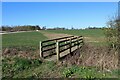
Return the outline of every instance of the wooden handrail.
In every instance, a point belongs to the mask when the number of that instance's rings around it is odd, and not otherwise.
[[[57,38],[48,40],[42,41],[42,43],[53,41],[63,39],[73,37],[75,36],[66,36],[68,37]]]
[[[72,49],[72,47],[74,47],[77,46],[77,48],[79,48],[79,46],[81,43],[83,43],[83,37],[82,36],[67,36],[68,37],[56,38],[57,39],[45,40],[45,41],[40,41],[40,57],[42,57],[43,58],[44,56],[43,55],[43,53],[54,49],[56,51],[56,55],[57,55],[57,60],[59,60],[60,56],[60,53],[69,49],[70,54],[72,50],[71,49]],[[51,41],[56,41],[56,42],[53,43],[47,44],[46,45],[43,45],[43,43],[47,43]],[[47,48],[51,46],[55,46],[51,48]],[[57,41],[57,40],[61,40],[61,41]],[[63,49],[62,50],[60,50],[63,47]],[[63,40],[64,38],[65,40]],[[62,40],[61,39],[62,39]],[[64,42],[65,42],[65,43]],[[64,43],[64,44],[63,44]],[[61,44],[62,44],[62,45]],[[65,47],[64,47],[65,46]],[[68,46],[68,47],[67,47]],[[44,49],[43,48],[44,48]],[[56,50],[55,49],[56,49]]]

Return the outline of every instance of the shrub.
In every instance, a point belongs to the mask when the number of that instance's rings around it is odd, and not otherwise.
[[[120,19],[119,18],[115,18],[117,19],[109,20],[107,24],[108,28],[105,29],[105,33],[107,41],[110,47],[111,47],[117,50],[120,49]]]

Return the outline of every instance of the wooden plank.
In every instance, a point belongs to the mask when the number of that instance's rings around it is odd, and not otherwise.
[[[59,47],[61,47],[66,46],[70,44],[70,42],[66,43],[62,45],[59,45]]]
[[[68,38],[75,37],[73,36],[68,36],[66,37],[59,38],[55,39],[58,40]]]
[[[73,37],[73,38],[70,39],[72,40],[77,39],[77,37]]]
[[[69,39],[68,39],[64,40],[58,42],[60,43],[69,41]]]
[[[69,48],[69,52],[71,55],[71,38],[70,41]]]
[[[74,43],[78,42],[78,39],[73,41],[70,43]]]
[[[42,41],[44,42],[42,43],[53,41],[63,39],[73,37],[75,36],[66,36],[68,37],[57,38],[49,40]]]
[[[81,38],[77,40],[82,41],[84,40]]]
[[[59,50],[59,42],[56,42],[56,52],[57,56],[57,60],[58,62],[60,57]]]
[[[77,44],[79,43],[74,43],[76,44],[71,45],[71,48],[79,45]]]
[[[56,44],[57,43],[53,43],[49,44],[42,46],[43,48],[46,47],[51,46]]]
[[[79,36],[77,39],[77,48],[79,48]]]
[[[65,51],[71,48],[69,47],[67,48],[66,48],[60,51],[60,53]]]
[[[42,46],[42,41],[40,41],[40,57],[43,58]]]
[[[42,51],[42,52],[46,52],[54,49],[57,47],[52,47],[54,48],[50,48]]]
[[[65,44],[66,44],[67,44],[68,39],[66,38]],[[65,48],[67,48],[67,46],[65,45]]]

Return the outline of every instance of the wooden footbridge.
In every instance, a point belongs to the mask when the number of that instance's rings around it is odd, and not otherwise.
[[[59,61],[60,58],[66,55],[70,54],[75,50],[80,48],[83,44],[83,37],[81,36],[66,36],[68,37],[64,37],[53,39],[42,41],[40,41],[40,57],[45,59],[46,60],[55,60]]]

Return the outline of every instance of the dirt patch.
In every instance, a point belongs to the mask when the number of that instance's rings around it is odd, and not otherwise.
[[[61,34],[58,33],[54,33],[42,31],[40,31],[43,35],[50,39],[61,38],[62,37],[71,36],[73,35],[64,34],[59,33]]]

